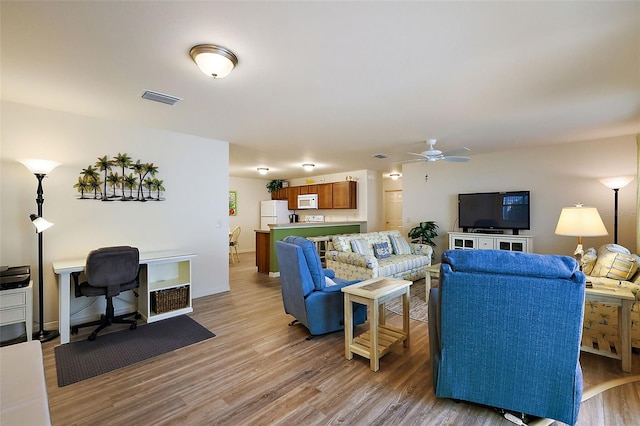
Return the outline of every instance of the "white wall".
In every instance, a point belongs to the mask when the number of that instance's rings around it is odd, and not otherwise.
[[[44,217],[56,225],[44,233],[45,322],[56,323],[58,316],[57,282],[52,269],[52,261],[85,257],[88,251],[101,246],[125,244],[136,246],[142,251],[177,249],[192,251],[198,254],[192,264],[193,296],[197,297],[229,290],[228,265],[228,143],[194,136],[141,127],[3,102],[2,111],[0,194],[1,265],[31,264],[33,277],[37,277],[37,238],[28,217],[29,213],[36,212],[36,198],[37,179],[16,159],[23,158],[42,158],[62,162],[44,181]],[[135,161],[152,162],[159,167],[158,178],[163,179],[166,200],[161,202],[107,202],[77,199],[78,194],[73,186],[83,168],[105,155],[112,157],[120,152],[127,152]],[[34,313],[37,313],[38,295],[34,291]]]
[[[426,165],[429,180],[425,182],[425,163],[413,163],[405,164],[402,172],[404,233],[422,221],[433,220],[440,226],[436,249],[438,257],[448,245],[447,232],[458,231],[457,224],[457,193],[520,190],[531,190],[531,230],[521,233],[534,236],[534,251],[539,253],[572,254],[577,242],[577,238],[554,235],[554,231],[562,207],[571,206],[578,202],[597,207],[609,232],[609,236],[584,238],[584,248],[602,245],[613,241],[613,222],[614,192],[598,182],[598,178],[625,175],[635,175],[637,168],[635,135],[602,140],[586,141],[472,156],[472,160],[468,163],[434,162]],[[635,181],[619,191],[619,234],[618,243],[636,252],[637,185]]]
[[[260,228],[260,201],[272,199],[266,188],[267,183],[272,179],[255,179],[235,177],[230,177],[229,189],[237,191],[238,203],[238,212],[236,216],[229,216],[229,225],[232,230],[236,226],[241,226],[241,233],[239,241],[239,252],[250,252],[255,251],[255,234],[254,230]]]

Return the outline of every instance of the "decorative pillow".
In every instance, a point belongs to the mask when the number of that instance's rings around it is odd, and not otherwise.
[[[388,243],[384,242],[385,243],[377,243],[373,245],[375,257],[379,259],[390,257],[391,253]]]
[[[627,249],[621,246],[613,244],[609,244],[601,247],[598,251],[598,258],[591,272],[593,276],[605,277],[618,280],[626,280],[633,276],[638,268],[637,262]]]
[[[352,239],[351,244],[353,252],[362,255],[373,255],[373,250],[371,245],[369,245],[367,241],[360,239]]]
[[[393,253],[400,255],[412,254],[411,247],[407,241],[402,237],[390,236],[390,240],[392,244],[393,249]]]
[[[325,277],[325,284],[327,287],[336,285],[338,283],[336,283],[330,278],[326,276]]]

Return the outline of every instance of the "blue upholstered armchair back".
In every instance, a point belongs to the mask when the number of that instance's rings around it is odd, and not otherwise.
[[[584,305],[585,278],[574,259],[564,256],[530,254],[496,250],[450,250],[443,253],[442,260],[440,289],[435,291],[430,306],[430,332],[438,336],[430,336],[434,374],[434,384],[437,396],[465,400],[542,417],[547,417],[571,424],[576,423],[582,392],[582,376],[579,360],[579,353]]]

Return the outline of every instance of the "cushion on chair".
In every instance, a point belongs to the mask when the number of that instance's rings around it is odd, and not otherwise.
[[[304,237],[292,236],[287,236],[283,241],[299,246],[302,250],[309,269],[314,286],[316,290],[321,291],[326,287],[324,271],[314,243]]]
[[[91,251],[87,257],[85,269],[88,284],[93,288],[88,296],[106,295],[108,297],[112,297],[118,294],[122,291],[133,288],[137,285],[137,279],[139,268],[139,252],[137,248],[126,246],[114,246],[101,248]],[[86,290],[82,290],[84,283],[80,287],[84,295]],[[102,292],[99,288],[103,288]]]

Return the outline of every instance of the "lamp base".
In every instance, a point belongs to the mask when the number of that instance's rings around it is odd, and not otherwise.
[[[40,330],[42,331],[35,332],[31,335],[33,340],[39,340],[42,344],[42,342],[46,342],[56,338],[59,337],[59,332],[56,330]]]

